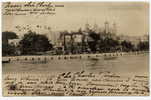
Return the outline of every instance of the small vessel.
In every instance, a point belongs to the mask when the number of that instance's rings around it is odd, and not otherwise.
[[[10,60],[2,60],[2,63],[10,63]]]

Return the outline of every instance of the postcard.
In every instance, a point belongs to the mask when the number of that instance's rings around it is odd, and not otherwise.
[[[2,84],[2,90],[3,96],[149,96],[150,91],[149,90],[149,3],[145,2],[3,2],[2,5]]]

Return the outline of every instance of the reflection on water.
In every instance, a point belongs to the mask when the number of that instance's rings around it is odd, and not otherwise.
[[[60,72],[73,71],[79,71],[83,70],[93,72],[107,71],[114,72],[127,75],[128,74],[143,74],[148,75],[149,73],[149,56],[147,55],[129,55],[127,56],[122,56],[110,59],[110,58],[99,57],[97,58],[79,59],[75,59],[57,60],[50,60],[44,63],[30,63],[20,62],[18,61],[5,64],[3,64],[3,72],[24,72],[34,73],[38,72],[43,73]]]

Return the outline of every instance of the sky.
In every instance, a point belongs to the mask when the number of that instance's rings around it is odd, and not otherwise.
[[[149,32],[149,3],[139,2],[92,2],[60,2],[56,3],[53,3],[59,5],[64,5],[64,7],[56,8],[55,15],[25,15],[27,16],[21,15],[13,15],[15,16],[3,15],[2,18],[2,30],[5,31],[12,31],[17,32],[15,28],[15,26],[19,25],[20,26],[24,26],[28,25],[32,26],[34,30],[36,30],[36,28],[34,29],[35,25],[47,26],[51,27],[51,30],[54,31],[68,30],[71,31],[71,30],[75,31],[81,28],[83,29],[86,23],[88,23],[92,26],[95,24],[102,28],[104,27],[104,22],[106,21],[110,22],[109,23],[110,28],[114,23],[116,23],[117,29],[117,34],[123,34],[133,36],[138,36],[146,34],[150,33]],[[2,13],[5,12],[3,8]],[[23,33],[19,32],[17,33],[21,34]]]

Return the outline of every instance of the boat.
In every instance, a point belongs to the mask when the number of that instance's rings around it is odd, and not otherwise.
[[[2,60],[2,63],[10,63],[10,60]]]

